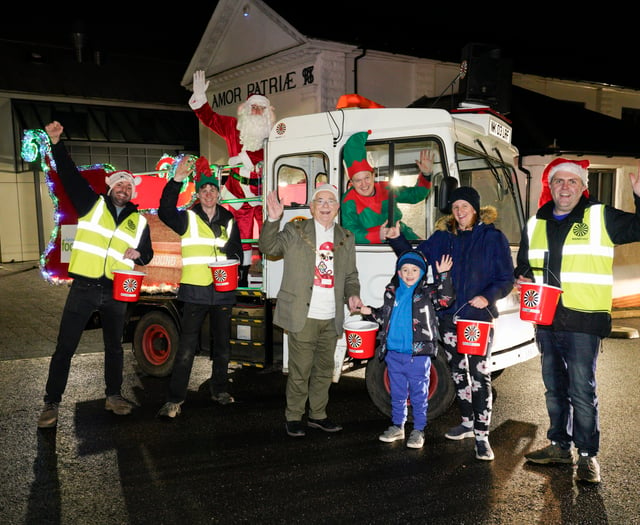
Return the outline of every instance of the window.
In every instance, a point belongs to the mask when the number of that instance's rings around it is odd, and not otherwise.
[[[416,140],[405,140],[393,142],[371,143],[367,142],[366,146],[368,163],[374,168],[375,183],[389,183],[389,187],[394,189],[395,204],[400,212],[394,214],[395,220],[400,217],[402,222],[412,230],[414,235],[413,239],[425,239],[430,233],[428,225],[435,208],[433,204],[434,200],[430,192],[425,200],[424,195],[420,198],[416,197],[417,193],[413,189],[418,185],[420,174],[416,162],[420,157],[420,151],[429,150],[433,152],[435,156],[433,182],[443,175],[442,160],[443,156],[441,146],[436,140],[422,137]],[[410,238],[411,232],[404,231],[406,237]],[[383,203],[383,211],[387,211],[387,205]],[[348,182],[344,192],[351,188]]]
[[[615,170],[589,170],[588,179],[588,187],[590,196],[595,199],[604,204],[612,206],[614,205],[614,198]]]
[[[285,206],[297,207],[307,205],[310,196],[314,188],[328,180],[327,171],[328,159],[323,153],[306,153],[282,157],[278,159],[275,165],[276,181],[279,201]],[[310,187],[310,181],[313,181],[313,188]]]

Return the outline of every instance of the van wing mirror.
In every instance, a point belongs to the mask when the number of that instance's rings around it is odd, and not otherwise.
[[[458,185],[458,181],[453,177],[449,176],[445,176],[441,180],[438,191],[438,208],[442,214],[447,214],[451,213],[450,204],[449,200],[452,192],[456,189]]]

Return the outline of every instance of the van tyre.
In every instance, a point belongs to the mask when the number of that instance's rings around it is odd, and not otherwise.
[[[171,317],[163,312],[152,311],[145,314],[138,322],[135,329],[133,340],[133,351],[140,371],[147,375],[157,377],[165,377],[171,373],[178,347],[179,337],[177,328]]]
[[[453,383],[443,350],[441,349],[436,357],[432,359],[429,392],[429,402],[427,419],[432,420],[444,414],[451,406],[455,398],[455,391]],[[380,412],[391,418],[391,399],[389,391],[389,382],[386,363],[378,359],[376,351],[376,356],[368,361],[365,378],[367,390],[371,399]],[[412,412],[408,410],[408,420],[412,422]]]

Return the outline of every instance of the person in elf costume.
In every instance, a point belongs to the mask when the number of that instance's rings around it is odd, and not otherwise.
[[[390,181],[375,182],[373,170],[366,157],[365,143],[371,130],[364,132],[357,132],[348,139],[345,145],[343,155],[350,181],[351,186],[343,196],[341,208],[342,225],[353,233],[358,244],[378,244],[385,241],[385,230],[388,226],[389,200],[390,191],[394,191],[393,216],[393,226],[399,221],[401,231],[407,239],[419,239],[418,235],[407,225],[401,222],[402,214],[395,202],[415,204],[426,199],[431,191],[431,180],[434,160],[432,151],[423,150],[420,155],[420,160],[416,162],[421,173],[415,186],[411,187],[404,186],[391,189]]]
[[[229,165],[243,165],[233,170],[220,189],[222,200],[247,199],[260,196],[262,192],[262,168],[264,159],[263,142],[268,136],[275,122],[275,112],[267,98],[259,94],[253,94],[238,107],[238,118],[215,113],[208,103],[206,94],[209,84],[205,79],[205,71],[196,71],[193,76],[193,94],[189,100],[189,105],[202,124],[225,140],[229,156]],[[261,200],[241,202],[228,202],[232,210],[242,239],[251,239],[254,235],[254,223],[260,231],[262,224],[262,209]],[[247,286],[248,271],[251,263],[252,247],[250,243],[243,243],[243,260],[240,267],[240,286]]]

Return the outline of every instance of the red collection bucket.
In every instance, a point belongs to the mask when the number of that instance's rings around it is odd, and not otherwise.
[[[522,282],[520,285],[520,319],[542,325],[548,325],[552,324],[554,318],[555,312],[562,290],[559,288],[544,284],[539,284],[531,282]]]
[[[238,269],[239,267],[239,262],[236,258],[232,260],[223,260],[211,262],[208,266],[210,267],[212,273],[214,286],[215,290],[219,292],[232,291],[236,289],[238,285],[239,275]]]
[[[115,270],[112,272],[114,277],[113,282],[113,299],[128,302],[134,302],[138,301],[143,280],[145,273],[133,270]]]
[[[374,322],[358,320],[346,321],[343,326],[345,331],[348,355],[353,358],[360,359],[368,359],[374,356],[376,344],[376,336],[379,325]]]
[[[493,324],[492,322],[462,319],[456,319],[457,343],[457,349],[459,353],[482,356],[486,354],[490,331]]]

